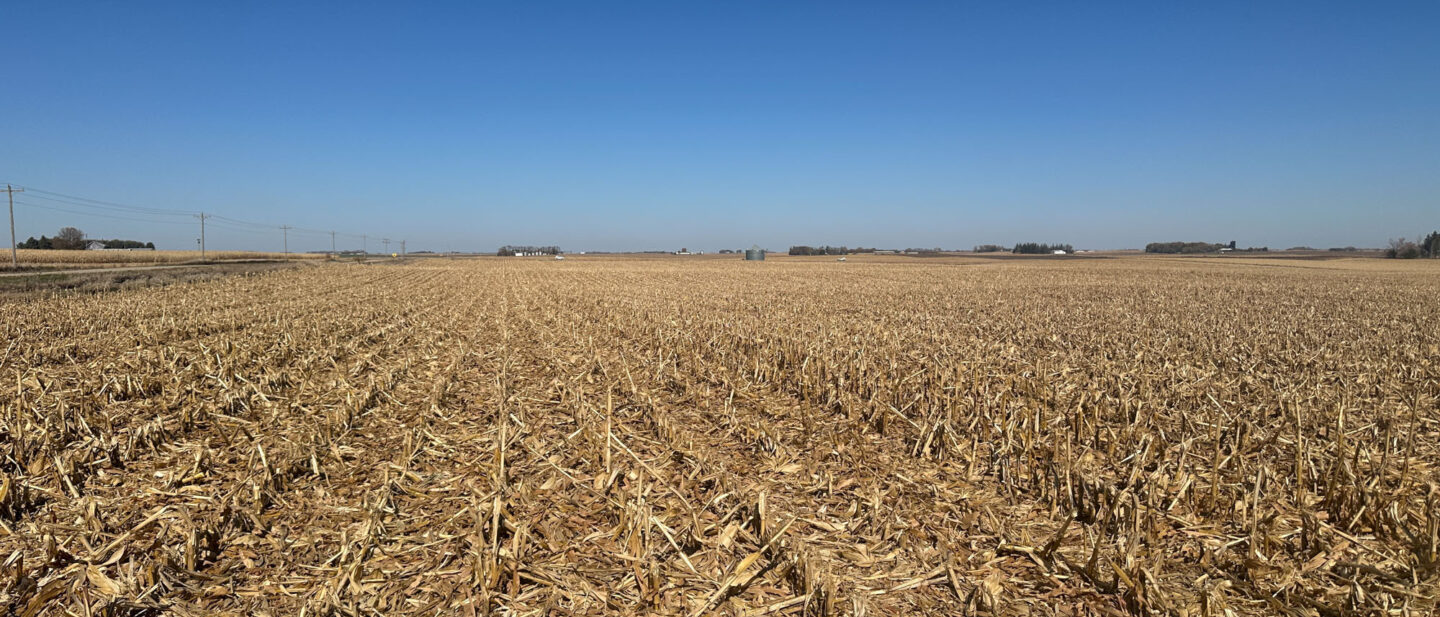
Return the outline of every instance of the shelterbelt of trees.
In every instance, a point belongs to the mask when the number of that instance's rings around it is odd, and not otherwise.
[[[1055,251],[1064,251],[1069,254],[1074,251],[1073,246],[1067,243],[1063,244],[1059,243],[1053,244],[1027,242],[1015,244],[1011,251],[1014,254],[1049,254]]]
[[[502,247],[497,250],[497,256],[534,255],[558,255],[564,252],[557,246],[549,246],[507,245]]]
[[[1236,248],[1236,244],[1233,240],[1227,244],[1202,242],[1175,242],[1156,242],[1147,244],[1144,252],[1151,253],[1174,254],[1193,254],[1218,252],[1222,249],[1228,248],[1232,250]]]
[[[155,249],[154,243],[131,240],[115,239],[104,240],[98,239],[87,239],[83,231],[73,227],[66,227],[61,229],[55,237],[48,237],[43,235],[39,238],[31,237],[23,242],[17,243],[17,248],[24,249],[81,250],[87,248],[88,243],[94,241],[101,242],[106,249]]]

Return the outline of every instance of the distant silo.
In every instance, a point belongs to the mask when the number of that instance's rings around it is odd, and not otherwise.
[[[765,251],[756,245],[753,246],[745,251],[745,260],[750,261],[761,261],[765,260]]]

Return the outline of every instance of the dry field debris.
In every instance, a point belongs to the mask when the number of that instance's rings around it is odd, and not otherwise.
[[[147,289],[3,301],[0,405],[0,608],[10,615],[597,615],[1433,615],[1440,587],[1440,410],[1440,269],[1428,264],[1166,260],[865,261],[575,260],[425,260],[389,267],[331,265]]]
[[[201,251],[171,250],[100,250],[96,251],[74,250],[17,249],[16,256],[21,268],[48,266],[85,266],[89,267],[128,265],[187,263],[202,261]],[[204,261],[267,260],[287,259],[292,260],[323,260],[329,258],[327,254],[235,251],[209,251],[204,254]],[[7,256],[3,269],[10,269]]]

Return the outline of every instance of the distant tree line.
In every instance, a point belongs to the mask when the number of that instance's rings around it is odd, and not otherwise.
[[[837,247],[833,246],[825,246],[815,247],[799,245],[797,246],[790,246],[788,254],[793,256],[798,255],[844,255],[849,254],[850,250],[846,247],[842,246]]]
[[[39,238],[31,237],[15,246],[21,249],[76,250],[86,249],[89,242],[101,242],[106,249],[155,249],[153,242],[143,242],[131,240],[114,239],[110,240],[86,240],[84,232],[74,227],[64,227],[53,237],[48,237],[43,235]]]
[[[105,249],[155,249],[153,242],[143,242],[131,240],[114,239],[110,240],[101,240]]]
[[[1220,244],[1200,242],[1175,242],[1153,243],[1147,244],[1145,249],[1147,253],[1170,254],[1192,254],[1215,253],[1225,249],[1237,252],[1268,252],[1268,246],[1259,247],[1237,248],[1235,241],[1231,241],[1227,244]],[[1314,250],[1307,247],[1298,247],[1291,250]]]
[[[18,244],[18,248],[52,249],[63,250],[77,250],[85,248],[84,232],[73,227],[63,227],[55,237],[46,237],[42,235],[40,239],[30,238],[25,242]]]
[[[497,252],[497,256],[514,256],[518,254],[533,254],[556,255],[563,253],[558,246],[517,246],[507,245],[501,247]]]
[[[1440,231],[1432,231],[1430,234],[1413,242],[1400,238],[1391,239],[1385,252],[1386,258],[1408,259],[1440,257]]]
[[[990,244],[986,244],[982,245],[978,245],[973,248],[973,252],[982,253],[1003,252],[1007,250],[1006,248],[1000,245]]]
[[[1237,247],[1234,240],[1226,244],[1199,242],[1158,242],[1146,244],[1145,253],[1174,254],[1189,254],[1214,253],[1227,248],[1233,250]]]
[[[1069,244],[1056,244],[1036,243],[1031,242],[1027,243],[1019,243],[1015,244],[1011,251],[1014,254],[1050,254],[1058,250],[1064,251],[1067,253],[1073,252],[1073,247]]]
[[[74,250],[84,248],[83,245],[76,245],[72,246],[68,241],[58,238],[51,238],[43,235],[38,239],[31,237],[24,241],[17,244],[17,248],[24,249],[43,249],[50,250],[54,249],[65,250]]]

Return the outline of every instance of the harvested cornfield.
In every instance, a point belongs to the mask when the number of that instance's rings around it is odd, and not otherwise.
[[[424,261],[388,266],[331,265],[147,289],[4,302],[0,440],[0,606],[18,615],[958,615],[1431,615],[1440,589],[1440,468],[1440,264],[1350,260],[1096,259],[767,261],[581,259]]]
[[[113,250],[100,250],[96,251],[74,250],[18,249],[15,255],[20,266],[85,266],[89,267],[111,265],[162,264],[197,262],[203,260],[201,251]],[[237,251],[208,251],[203,256],[204,261],[264,260],[285,259],[326,259],[328,254]],[[7,260],[5,266],[10,266]]]

